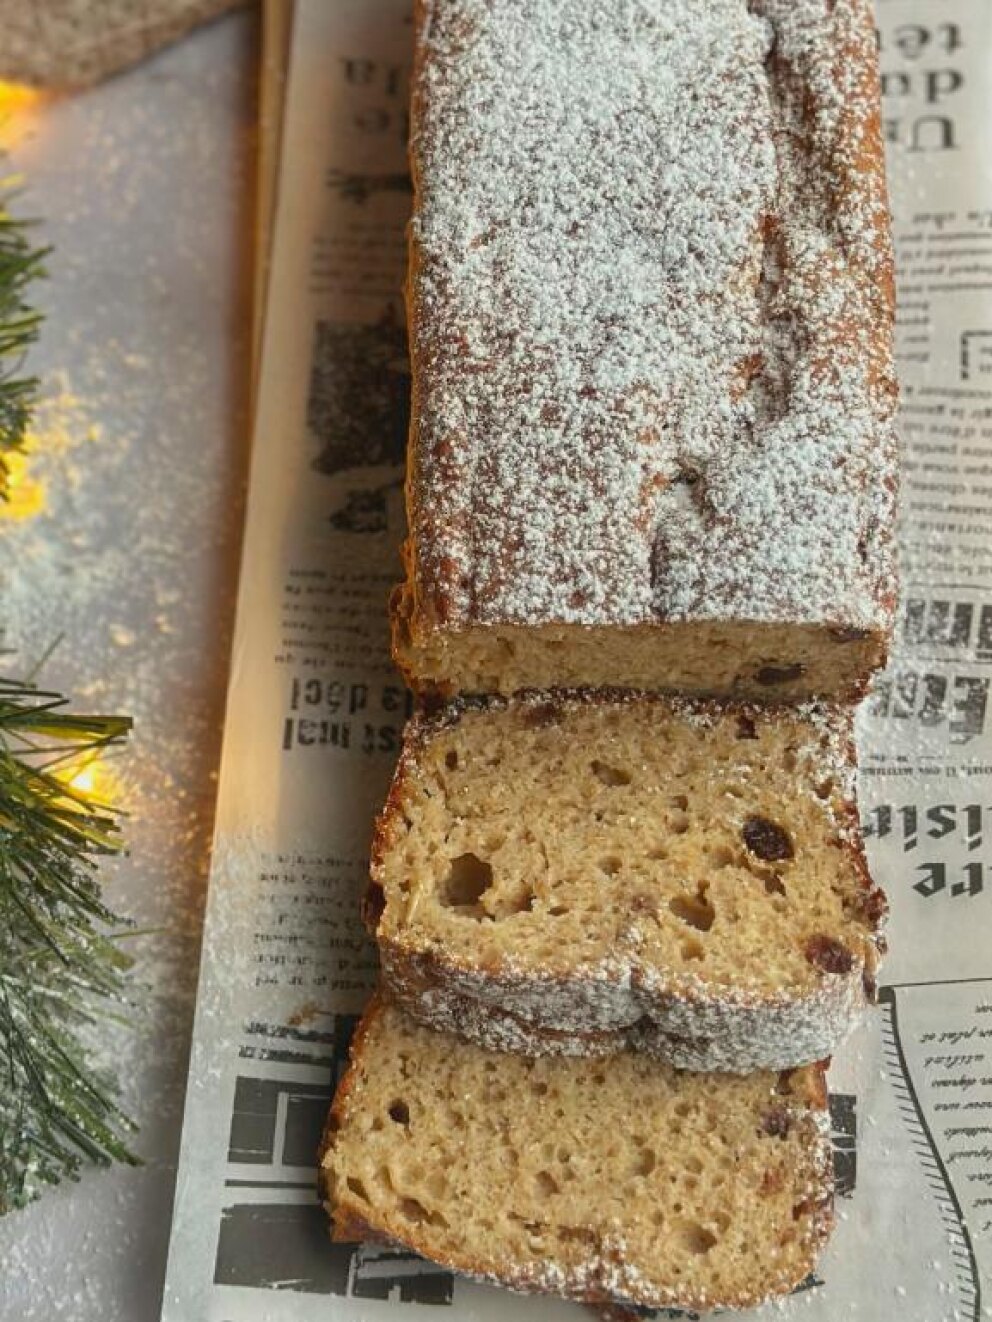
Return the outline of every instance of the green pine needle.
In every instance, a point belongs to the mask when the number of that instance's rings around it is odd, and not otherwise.
[[[125,1137],[134,1128],[115,1101],[116,1084],[96,1069],[83,1039],[101,1019],[110,1018],[125,999],[128,962],[110,934],[122,924],[103,902],[95,874],[99,858],[120,850],[119,824],[115,809],[68,783],[70,769],[122,742],[132,726],[128,717],[79,717],[65,713],[63,698],[29,684],[0,678],[0,1215],[37,1197],[44,1185],[77,1178],[83,1163],[135,1162]]]
[[[114,1020],[125,1001],[128,961],[112,936],[123,925],[103,902],[96,875],[98,859],[121,848],[116,810],[68,783],[71,769],[125,739],[131,724],[127,718],[74,716],[64,712],[65,700],[32,684],[0,678],[0,1216],[35,1199],[44,1186],[77,1177],[84,1163],[135,1162],[126,1142],[134,1127],[118,1106],[116,1080],[98,1068],[87,1044],[99,1023]],[[12,217],[8,209],[13,181],[0,177],[0,500],[7,497],[9,454],[22,446],[36,400],[38,381],[23,371],[24,354],[37,337],[42,317],[26,300],[31,283],[44,274],[45,251],[32,243],[30,222]]]
[[[7,455],[22,446],[36,397],[38,383],[35,377],[22,374],[23,359],[27,350],[37,337],[42,315],[25,303],[25,294],[31,283],[44,274],[44,261],[48,250],[36,247],[31,240],[32,222],[12,217],[6,205],[12,191],[10,180],[0,179],[0,499],[6,499],[8,476]]]

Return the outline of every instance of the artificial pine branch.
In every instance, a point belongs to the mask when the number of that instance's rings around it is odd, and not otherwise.
[[[44,1185],[77,1177],[83,1162],[134,1161],[125,1137],[133,1127],[116,1103],[116,1082],[98,1069],[85,1040],[100,1020],[111,1017],[124,1001],[127,960],[111,934],[122,924],[102,901],[96,874],[97,859],[120,849],[116,811],[72,783],[71,772],[125,737],[131,724],[127,718],[74,716],[65,712],[65,699],[31,684],[0,678],[0,1215],[37,1197]],[[11,186],[0,179],[0,498],[7,496],[8,454],[22,446],[36,398],[37,379],[22,372],[23,355],[38,335],[41,317],[25,300],[30,284],[43,273],[45,251],[32,244],[29,223],[12,217],[6,206]]]
[[[31,239],[31,222],[12,217],[6,205],[11,192],[10,183],[0,179],[0,498],[6,497],[8,475],[7,454],[21,447],[34,403],[38,384],[36,377],[21,375],[24,354],[37,337],[42,315],[23,301],[26,291],[33,281],[44,273],[44,259],[48,251],[35,246]]]
[[[79,717],[64,712],[65,699],[27,684],[0,678],[0,1214],[33,1200],[45,1185],[77,1177],[82,1163],[135,1162],[125,1139],[132,1126],[115,1102],[116,1084],[98,1071],[81,1036],[124,1003],[127,960],[110,934],[121,922],[103,903],[95,874],[98,859],[120,849],[115,809],[72,784],[69,773],[123,740],[132,725],[127,717]]]

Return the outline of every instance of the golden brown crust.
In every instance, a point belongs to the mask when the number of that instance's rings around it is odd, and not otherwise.
[[[546,656],[503,667],[504,625],[534,630],[570,623],[588,631],[646,628],[657,635],[707,620],[813,625],[827,638],[847,634],[852,651],[788,691],[854,695],[885,660],[895,603],[892,551],[895,386],[892,363],[893,280],[871,7],[868,0],[838,0],[827,9],[812,0],[754,0],[720,78],[738,82],[738,97],[710,108],[727,119],[726,145],[757,135],[741,162],[737,207],[702,251],[717,251],[740,221],[737,253],[709,293],[718,299],[744,297],[740,317],[721,315],[711,329],[727,350],[711,373],[714,418],[726,399],[750,401],[784,469],[792,462],[782,421],[793,407],[826,443],[796,452],[796,505],[762,468],[761,447],[747,460],[765,520],[747,523],[748,489],[723,487],[722,459],[740,442],[735,432],[709,459],[679,435],[679,410],[664,393],[687,367],[659,343],[630,344],[644,358],[636,387],[619,385],[615,409],[601,384],[557,397],[553,363],[539,380],[546,406],[516,439],[510,419],[524,373],[507,360],[505,382],[490,339],[507,333],[508,354],[540,342],[539,306],[504,327],[496,309],[519,294],[500,236],[522,257],[533,235],[511,173],[496,205],[488,173],[476,178],[470,162],[485,159],[488,126],[462,113],[462,64],[482,49],[493,59],[518,36],[513,19],[470,4],[453,14],[420,2],[413,87],[412,165],[415,189],[408,295],[413,376],[413,411],[407,495],[411,536],[404,552],[408,577],[393,602],[395,652],[407,679],[422,692],[450,693],[555,682]],[[658,179],[658,235],[633,211],[630,230],[657,247],[660,270],[674,221],[665,220],[665,155],[630,164],[619,142],[608,187],[620,217],[634,188],[621,173]],[[601,424],[610,439],[589,470],[576,471],[574,508],[548,498],[587,426],[602,444]],[[567,682],[666,685],[665,667],[631,676],[590,655]],[[502,124],[502,105],[513,106],[513,78],[493,103],[502,169],[526,123]],[[665,504],[686,474],[703,515],[703,530],[683,534],[681,509]],[[685,307],[710,303],[685,296],[678,267],[666,276],[677,296],[660,319],[676,342]],[[708,32],[706,8],[686,1],[680,22],[688,50]],[[667,110],[642,98],[623,112],[647,116],[647,142],[664,139]],[[458,183],[479,188],[476,235],[457,209]],[[717,678],[751,687],[763,665],[758,638],[735,679]],[[822,552],[833,568],[822,575],[805,539],[818,519],[823,525]],[[632,469],[617,430],[636,414],[639,439]],[[592,261],[600,251],[579,220],[572,225],[578,255]],[[453,654],[473,630],[487,663]],[[563,191],[557,205],[587,215],[589,199]],[[535,41],[553,29],[558,10],[542,0],[544,28],[535,21]],[[581,380],[589,365],[578,347],[567,380]],[[607,79],[601,95],[607,136],[614,89]],[[849,454],[829,446],[839,427],[850,429]],[[772,665],[789,669],[787,627]],[[769,45],[762,62],[753,21],[763,20]],[[706,692],[707,648],[701,645],[697,690]],[[702,225],[706,206],[692,197],[686,214]],[[783,324],[791,347],[781,359],[776,327]],[[659,16],[646,3],[641,40]],[[583,640],[572,633],[549,647],[577,648]],[[588,317],[607,316],[590,293]],[[750,342],[734,328],[754,319]],[[685,151],[703,150],[686,129]],[[573,412],[580,432],[560,431]],[[510,463],[519,438],[523,468]],[[652,459],[658,426],[667,438]],[[873,432],[867,445],[857,417]],[[768,154],[778,161],[766,179]]]

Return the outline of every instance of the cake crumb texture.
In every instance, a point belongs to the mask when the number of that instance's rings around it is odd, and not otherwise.
[[[459,1039],[425,1030],[382,999],[374,1001],[355,1037],[351,1067],[340,1087],[326,1130],[320,1181],[340,1238],[372,1233],[399,1242],[446,1266],[522,1290],[554,1293],[594,1302],[615,1299],[645,1305],[691,1307],[748,1306],[790,1290],[809,1273],[832,1222],[831,1168],[822,1070],[730,1076],[680,1073],[649,1058],[626,1052],[609,1062],[495,1056]]]

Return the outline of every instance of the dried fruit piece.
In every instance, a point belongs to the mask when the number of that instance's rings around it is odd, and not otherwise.
[[[561,723],[562,711],[560,706],[554,703],[549,702],[527,707],[524,712],[523,722],[527,727],[537,729],[544,728]]]
[[[805,954],[808,961],[830,974],[848,974],[854,966],[854,957],[850,950],[839,941],[826,935],[817,934],[808,938],[805,945]]]
[[[771,1137],[785,1138],[791,1127],[791,1119],[789,1110],[783,1106],[774,1106],[762,1117],[761,1132]]]
[[[742,833],[744,841],[749,851],[757,857],[765,861],[780,861],[792,859],[795,855],[791,838],[784,828],[764,817],[755,814],[747,818],[743,826]]]
[[[888,911],[888,901],[883,891],[878,887],[874,886],[865,893],[860,908],[865,920],[873,927],[877,927],[885,917]]]

